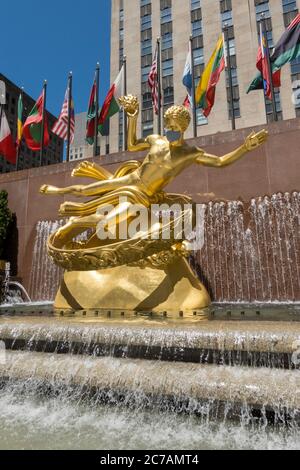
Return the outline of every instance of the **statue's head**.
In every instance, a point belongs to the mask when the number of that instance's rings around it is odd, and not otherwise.
[[[183,106],[171,106],[166,112],[164,116],[165,122],[165,128],[172,131],[184,133],[188,128],[191,121],[191,117],[189,112],[187,108]]]

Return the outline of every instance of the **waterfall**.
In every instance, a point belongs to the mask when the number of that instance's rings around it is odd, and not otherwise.
[[[211,293],[214,300],[218,302],[291,302],[300,301],[300,270],[299,266],[300,256],[300,193],[279,193],[269,197],[253,199],[250,204],[245,204],[239,201],[232,201],[225,203],[209,203],[206,208],[205,241],[204,247],[196,259],[201,269],[200,277]]]
[[[47,241],[50,235],[63,225],[64,221],[41,221],[37,223],[36,232],[36,237],[34,247],[30,280],[29,292],[32,300],[35,301],[53,301],[58,289],[62,273],[62,270],[57,266],[54,263],[47,252]]]

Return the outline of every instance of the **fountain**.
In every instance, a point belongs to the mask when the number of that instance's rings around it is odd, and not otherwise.
[[[96,240],[94,226],[95,206],[110,202],[102,195],[83,204],[65,203],[61,209],[62,220],[41,221],[37,224],[30,282],[31,299],[42,303],[0,308],[0,448],[78,449],[267,449],[295,449],[299,447],[300,401],[300,287],[299,268],[300,250],[299,215],[300,193],[294,192],[253,199],[249,204],[240,201],[212,202],[201,206],[201,249],[188,251],[185,239],[148,243],[141,236],[115,244]],[[89,176],[107,185],[140,170],[139,162],[126,162],[114,176],[102,168],[87,162],[75,169],[74,176]],[[129,196],[148,203],[147,197],[140,188],[125,187]],[[267,135],[262,133],[247,139],[246,148],[257,147]],[[163,193],[158,196],[164,201],[188,202],[188,198]],[[79,186],[62,189],[44,186],[41,192],[79,191]],[[115,279],[107,291],[103,280],[109,270],[108,280]],[[67,213],[74,216],[68,224],[63,217]],[[245,150],[244,146],[233,154],[240,157]],[[184,303],[189,291],[193,302]],[[171,234],[177,217],[174,211]],[[183,278],[187,284],[176,288]],[[177,293],[172,298],[171,284]],[[121,209],[113,198],[115,210]],[[88,191],[87,187],[80,187],[80,192]],[[95,283],[102,275],[102,284]]]
[[[242,303],[240,304],[295,303],[300,302],[300,237],[299,222],[300,192],[279,193],[269,197],[253,199],[250,204],[240,201],[216,202],[203,205],[204,209],[204,246],[190,258],[191,265],[211,295],[212,299],[215,303],[225,304]],[[53,302],[61,280],[62,271],[48,255],[46,243],[48,239],[65,222],[61,221],[41,221],[37,223],[29,290],[31,298],[35,301]]]
[[[28,303],[32,302],[25,288],[20,282],[11,280],[10,271],[10,263],[5,263],[5,274],[3,282],[3,304],[18,304],[21,302]]]

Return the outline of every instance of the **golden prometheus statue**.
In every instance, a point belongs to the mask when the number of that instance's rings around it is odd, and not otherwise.
[[[222,157],[211,155],[195,146],[189,146],[183,138],[191,119],[188,110],[182,106],[171,106],[165,114],[165,129],[181,133],[178,141],[170,142],[165,136],[151,135],[144,139],[137,139],[136,130],[139,111],[139,104],[136,97],[129,95],[119,100],[128,116],[128,150],[132,152],[146,150],[148,154],[143,162],[129,161],[120,167],[114,175],[94,163],[83,162],[73,172],[72,176],[92,179],[97,182],[87,185],[78,185],[62,188],[45,185],[40,189],[41,193],[52,195],[72,195],[89,199],[83,203],[65,202],[60,209],[60,214],[69,221],[52,235],[48,242],[48,250],[55,263],[66,270],[55,303],[55,308],[68,310],[97,309],[143,311],[182,311],[203,309],[210,304],[209,295],[191,269],[187,259],[190,255],[185,235],[176,229],[178,220],[183,217],[170,212],[168,222],[153,221],[153,207],[181,207],[185,217],[190,211],[185,208],[193,202],[186,196],[166,194],[163,189],[192,164],[221,168],[233,164],[246,154],[262,145],[267,140],[267,132],[263,130],[257,133],[252,133],[241,147]],[[139,207],[146,215],[146,225],[136,221]],[[130,234],[129,224],[136,226],[135,234]],[[192,218],[195,223],[195,209]]]

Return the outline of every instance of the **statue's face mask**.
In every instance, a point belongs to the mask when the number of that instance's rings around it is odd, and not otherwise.
[[[176,131],[172,131],[167,129],[165,130],[165,134],[169,142],[176,142],[180,139],[181,133]]]
[[[173,117],[169,116],[165,119],[165,128],[170,131],[175,132],[182,132],[183,130],[180,125],[180,124],[176,118],[171,118]]]

